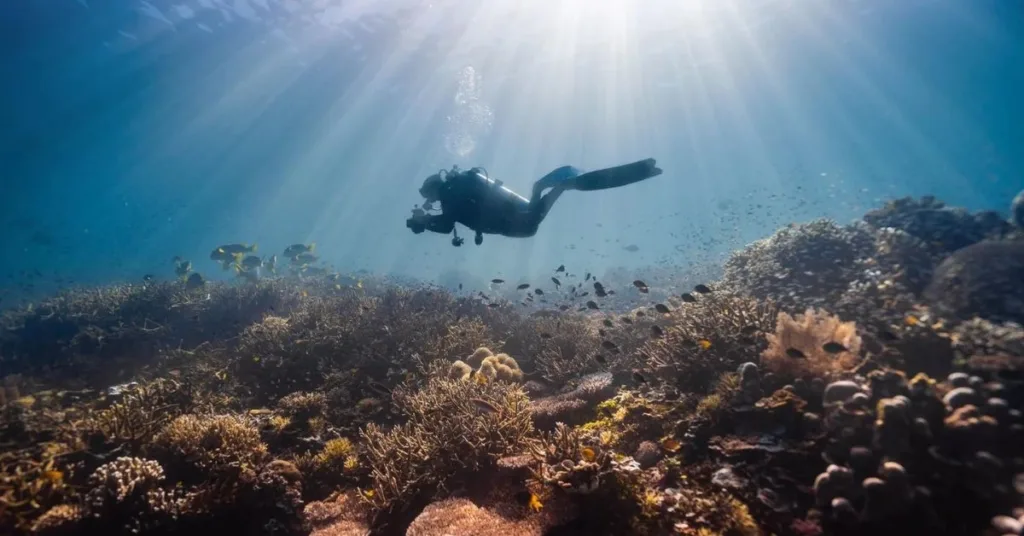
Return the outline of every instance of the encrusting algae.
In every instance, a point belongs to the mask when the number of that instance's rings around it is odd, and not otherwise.
[[[355,534],[635,534],[639,535],[1014,534],[1024,521],[1024,381],[1024,313],[1009,296],[1021,295],[1011,269],[983,270],[1023,251],[1021,229],[983,214],[948,209],[932,198],[896,200],[848,226],[824,220],[788,227],[731,255],[719,280],[707,281],[681,269],[609,272],[603,278],[560,265],[553,281],[522,281],[474,295],[364,273],[355,278],[331,271],[311,244],[294,244],[279,256],[257,257],[255,245],[230,244],[216,248],[210,258],[240,275],[233,283],[205,281],[188,260],[176,258],[168,280],[72,290],[0,315],[0,534],[275,534],[287,536]],[[956,276],[970,283],[946,294]]]

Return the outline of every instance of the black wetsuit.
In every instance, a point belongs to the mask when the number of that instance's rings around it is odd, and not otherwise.
[[[445,234],[453,232],[457,222],[475,231],[475,243],[482,243],[482,234],[496,234],[511,237],[526,237],[533,236],[557,199],[567,189],[586,191],[613,188],[640,181],[661,174],[652,158],[626,165],[585,173],[571,166],[557,168],[534,184],[531,196],[528,200],[491,179],[479,168],[464,171],[454,170],[446,175],[439,189],[440,214],[428,215],[421,211],[414,211],[414,216],[407,221],[407,226],[417,234],[425,230]],[[462,241],[456,236],[452,244],[460,245]]]

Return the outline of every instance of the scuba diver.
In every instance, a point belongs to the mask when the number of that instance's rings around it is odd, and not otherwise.
[[[556,200],[565,190],[590,191],[615,188],[642,181],[660,175],[663,171],[656,166],[656,159],[650,158],[629,164],[588,172],[584,172],[572,166],[559,167],[534,183],[530,200],[522,197],[488,176],[485,169],[477,167],[464,171],[455,166],[450,170],[442,170],[426,179],[418,192],[426,199],[422,206],[413,208],[413,216],[406,220],[406,226],[416,234],[429,230],[441,234],[454,233],[452,244],[460,247],[465,240],[459,237],[454,224],[461,223],[475,232],[474,242],[478,245],[482,243],[484,233],[515,237],[529,237],[534,235]],[[440,213],[430,214],[434,209],[434,203],[440,203]]]

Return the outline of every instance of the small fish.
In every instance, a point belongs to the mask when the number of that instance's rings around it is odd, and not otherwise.
[[[662,328],[660,326],[656,325],[652,325],[650,329],[651,329],[652,336],[656,338],[660,338],[664,336],[664,332]]]
[[[920,322],[918,318],[912,315],[907,315],[904,319],[904,323],[909,326],[915,326],[919,324],[919,322]]]
[[[495,414],[499,412],[499,408],[490,402],[483,399],[475,398],[471,400],[478,412],[484,414]]]
[[[589,447],[585,447],[580,451],[581,457],[585,462],[591,463],[595,461],[597,457],[597,454],[595,450]]]
[[[610,351],[615,352],[617,353],[619,350],[617,346],[614,342],[607,340],[605,340],[601,342],[602,346],[602,347]]]
[[[833,354],[838,353],[845,352],[849,351],[845,346],[837,342],[832,341],[825,343],[821,348],[826,352]]]
[[[639,251],[639,247],[633,244],[628,245],[622,248],[622,249],[629,252],[635,252]]]
[[[501,284],[505,282],[504,280],[499,278],[496,278],[491,280],[491,283],[496,284]]]
[[[596,310],[600,309],[597,303],[591,300],[586,302],[586,306],[590,309]]]
[[[564,264],[562,265],[561,265],[554,271],[557,273],[565,272],[565,268]]]
[[[517,290],[524,290],[529,288],[530,286],[530,284],[526,283],[524,283],[517,286]]]
[[[646,379],[641,373],[637,371],[633,371],[632,376],[634,380],[638,383],[646,383]]]
[[[41,477],[55,486],[59,485],[63,483],[64,477],[64,472],[57,470],[51,469],[42,472]]]
[[[562,284],[561,283],[559,279],[555,277],[552,277],[551,279],[554,284],[558,287]]]
[[[374,380],[370,380],[367,385],[371,389],[379,394],[387,396],[391,394],[391,389],[379,382]]]
[[[603,320],[603,324],[607,327],[614,327],[614,323],[609,319],[608,320],[607,318]]]
[[[569,306],[563,304],[558,307],[560,311],[567,311],[569,308]]]
[[[607,360],[606,359],[603,355],[599,354],[594,354],[594,358],[598,363],[603,364],[607,364]]]
[[[633,324],[633,320],[631,318],[627,317],[623,317],[622,316],[621,321],[627,324]]]
[[[492,302],[488,304],[488,307],[492,308],[496,308],[500,306],[500,304],[498,303]]]
[[[218,247],[211,252],[210,259],[216,261],[231,261],[237,256],[249,253],[256,252],[258,248],[257,244],[247,245],[249,244],[226,244]]]
[[[699,284],[694,287],[695,291],[702,294],[706,294],[711,293],[711,289],[707,286],[703,284]]]
[[[806,355],[798,349],[790,347],[785,351],[788,357],[796,359],[806,359]]]
[[[669,452],[673,453],[678,451],[681,447],[681,443],[676,439],[672,437],[666,437],[661,440],[661,444],[662,448]]]
[[[151,274],[145,274],[143,277],[143,281],[149,283],[147,282],[151,282],[154,278],[155,277]]]
[[[552,335],[551,334],[546,332],[543,332],[539,334],[542,339],[548,339],[552,338]]]
[[[636,314],[636,316],[640,317],[644,317],[647,315],[642,311],[637,311]]]
[[[287,247],[283,252],[283,256],[290,259],[293,259],[304,253],[314,253],[316,246],[315,242],[308,244],[294,244]]]
[[[598,331],[599,335],[603,337],[606,336],[606,332],[604,329],[600,329],[599,327]]]
[[[667,314],[671,312],[670,308],[663,304],[659,303],[654,306],[656,311],[662,314]]]
[[[540,288],[536,288],[535,290],[534,288],[534,293],[537,295],[543,295],[544,293]]]
[[[697,341],[697,344],[701,349],[706,350],[712,347],[712,343],[710,340],[706,339],[701,339]]]
[[[272,274],[276,275],[277,255],[272,255],[264,264],[268,271]]]
[[[591,278],[591,273],[587,272],[586,274],[585,272],[585,277],[584,281],[589,281]]]
[[[757,326],[753,325],[747,325],[742,328],[740,332],[743,335],[747,336],[752,335],[758,331]]]
[[[648,287],[646,283],[641,280],[634,280],[633,283],[634,286],[639,289],[643,292],[643,289],[647,289]]]
[[[695,297],[692,294],[688,293],[683,293],[681,296],[682,301],[686,303],[693,303],[697,301]]]

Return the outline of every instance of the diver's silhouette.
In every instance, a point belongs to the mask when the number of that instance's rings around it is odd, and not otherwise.
[[[593,191],[620,187],[660,175],[663,171],[656,166],[656,161],[651,158],[629,164],[585,173],[571,166],[559,167],[535,182],[529,200],[504,187],[501,182],[488,177],[486,171],[478,167],[463,171],[454,166],[452,170],[443,170],[427,178],[418,192],[425,198],[423,209],[413,208],[413,216],[406,220],[406,226],[418,235],[426,230],[443,234],[454,233],[452,244],[459,247],[463,242],[454,227],[457,222],[475,231],[475,243],[481,245],[484,233],[515,237],[533,236],[556,200],[565,190]],[[436,202],[440,203],[440,214],[427,214]]]

